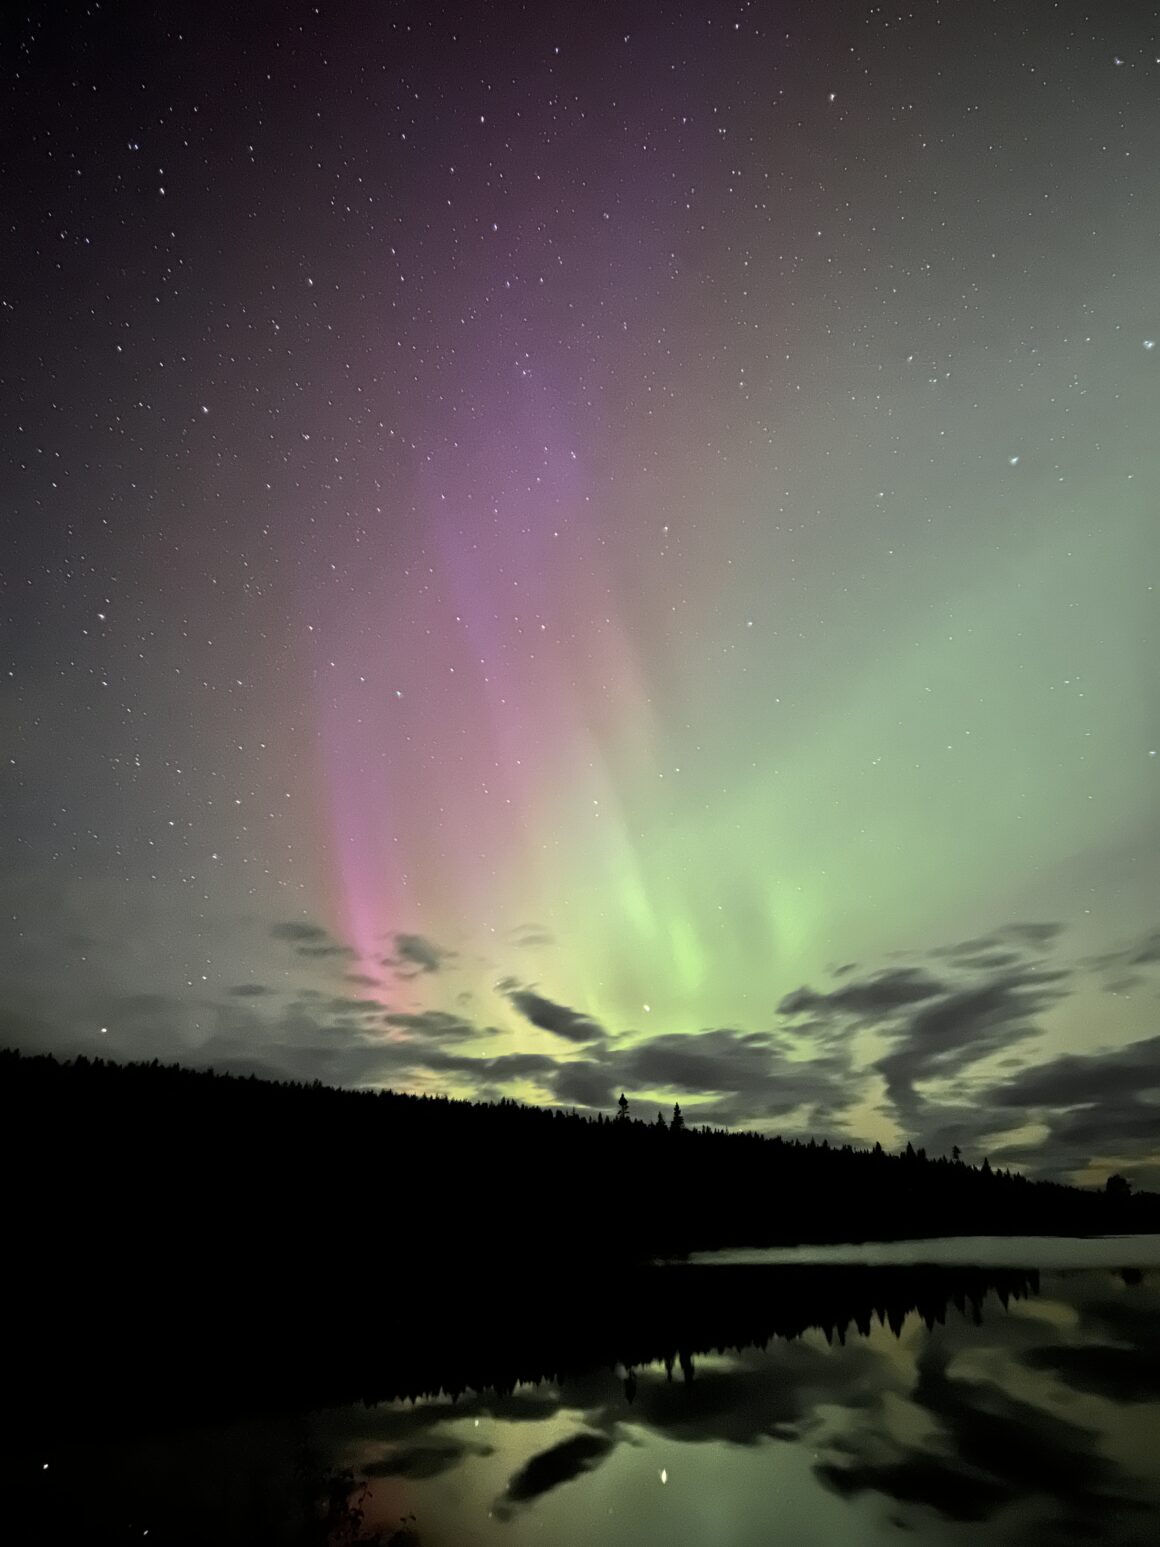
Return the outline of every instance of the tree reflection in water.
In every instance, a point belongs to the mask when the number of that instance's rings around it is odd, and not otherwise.
[[[495,1340],[475,1348],[453,1327],[448,1336],[356,1358],[369,1371],[356,1394],[344,1355],[323,1391],[304,1388],[297,1411],[277,1386],[263,1417],[251,1384],[222,1385],[223,1407],[250,1407],[250,1418],[206,1418],[205,1388],[189,1383],[204,1420],[191,1422],[178,1400],[103,1410],[89,1390],[63,1401],[55,1429],[40,1412],[35,1452],[23,1444],[5,1459],[5,1490],[16,1543],[73,1538],[87,1543],[135,1540],[148,1524],[151,1542],[451,1547],[464,1540],[585,1542],[600,1523],[605,1541],[621,1542],[616,1521],[638,1516],[639,1540],[682,1546],[704,1539],[657,1512],[690,1486],[725,1515],[743,1498],[755,1534],[735,1526],[730,1541],[765,1541],[775,1476],[780,1509],[834,1510],[831,1541],[865,1541],[875,1511],[893,1510],[873,1540],[902,1530],[925,1547],[986,1523],[989,1540],[1063,1542],[1084,1529],[1119,1547],[1159,1538],[1160,1502],[1141,1480],[1160,1408],[1156,1275],[1135,1272],[1053,1275],[1040,1302],[1037,1273],[948,1269],[678,1271],[648,1307],[635,1290],[579,1328],[504,1325]],[[365,1404],[303,1410],[333,1392],[359,1397]],[[598,1500],[623,1503],[609,1522],[588,1513]]]

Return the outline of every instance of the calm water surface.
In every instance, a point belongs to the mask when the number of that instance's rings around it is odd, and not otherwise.
[[[1160,1544],[1160,1237],[1115,1242],[921,1243],[886,1249],[891,1259],[1005,1264],[1039,1270],[981,1293],[950,1293],[946,1303],[865,1305],[848,1324],[768,1337],[766,1346],[674,1351],[669,1360],[494,1391],[193,1428],[148,1440],[103,1441],[98,1398],[85,1393],[91,1419],[86,1439],[21,1463],[24,1516],[40,1522],[45,1540],[183,1542],[391,1542],[428,1547],[578,1543],[812,1547],[873,1544],[1063,1544],[1094,1540],[1117,1547]],[[778,1268],[770,1269],[771,1321],[777,1320]],[[784,1254],[761,1254],[766,1262],[798,1260]]]
[[[1111,1236],[1095,1238],[1047,1237],[1033,1239],[1005,1237],[959,1237],[890,1242],[729,1250],[694,1255],[691,1260],[698,1263],[787,1265],[796,1264],[930,1264],[1052,1269],[1075,1269],[1089,1267],[1121,1267],[1129,1257],[1134,1265],[1160,1267],[1160,1236]]]

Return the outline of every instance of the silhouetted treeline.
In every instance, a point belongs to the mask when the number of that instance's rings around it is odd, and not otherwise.
[[[0,1053],[0,1125],[12,1175],[22,1178],[13,1203],[24,1228],[87,1240],[136,1243],[145,1236],[185,1244],[190,1258],[223,1241],[244,1255],[271,1253],[280,1260],[344,1257],[351,1269],[480,1253],[494,1271],[513,1255],[632,1257],[726,1246],[895,1239],[948,1234],[1101,1234],[1160,1229],[1160,1195],[1066,1187],[908,1149],[901,1155],[722,1130],[585,1116],[510,1102],[484,1103],[283,1083],[152,1065]]]
[[[635,1369],[663,1362],[671,1379],[691,1382],[700,1357],[820,1332],[832,1343],[869,1335],[876,1325],[898,1336],[914,1311],[931,1330],[954,1311],[978,1324],[989,1296],[1002,1305],[1039,1293],[1037,1270],[944,1267],[673,1264],[628,1266],[615,1278],[598,1279],[582,1270],[560,1282],[520,1281],[479,1272],[411,1294],[407,1283],[384,1287],[369,1299],[357,1282],[320,1298],[287,1323],[241,1294],[237,1302],[206,1305],[198,1318],[176,1322],[158,1305],[138,1313],[130,1326],[118,1317],[92,1319],[81,1302],[58,1332],[58,1359],[44,1341],[20,1348],[8,1367],[0,1406],[20,1421],[13,1443],[33,1446],[90,1429],[95,1402],[106,1432],[189,1423],[204,1415],[220,1422],[231,1415],[491,1391],[505,1397],[523,1383],[561,1383],[600,1369],[620,1369],[632,1401]]]
[[[208,1381],[210,1393],[309,1388],[347,1398],[334,1351],[357,1350],[359,1394],[377,1395],[535,1378],[574,1360],[640,1362],[710,1342],[738,1343],[818,1325],[836,1332],[859,1317],[915,1304],[912,1275],[891,1299],[887,1269],[864,1270],[880,1288],[852,1307],[852,1270],[797,1270],[768,1305],[769,1279],[742,1268],[648,1268],[650,1256],[699,1248],[964,1233],[1107,1232],[1156,1228],[1156,1200],[1044,1185],[959,1163],[632,1121],[596,1120],[507,1103],[485,1104],[267,1082],[164,1067],[0,1054],[0,1156],[3,1160],[11,1393],[65,1385],[85,1370],[107,1390],[111,1375],[129,1390],[151,1380]],[[691,1323],[694,1304],[714,1320]]]

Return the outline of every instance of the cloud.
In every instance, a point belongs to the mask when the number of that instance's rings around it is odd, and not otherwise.
[[[1105,986],[1110,991],[1124,993],[1142,981],[1146,969],[1160,965],[1160,928],[1153,928],[1132,942],[1111,951],[1087,958],[1084,965],[1102,974],[1111,975]]]
[[[616,1098],[610,1074],[597,1064],[584,1060],[571,1062],[559,1062],[553,1078],[553,1089],[557,1098],[567,1104],[596,1108],[611,1108]]]
[[[631,1084],[644,1088],[683,1093],[702,1093],[752,1091],[767,1085],[777,1072],[774,1067],[781,1050],[770,1033],[746,1033],[722,1027],[695,1035],[663,1034],[623,1051],[617,1065]],[[802,1073],[810,1067],[803,1063]]]
[[[354,958],[357,954],[352,948],[335,941],[326,929],[319,925],[305,921],[286,921],[275,924],[271,929],[272,938],[289,943],[300,957],[315,959],[340,958]]]
[[[1058,922],[1015,922],[933,950],[897,953],[879,964],[836,956],[832,974],[782,996],[772,1029],[670,1027],[655,1037],[604,1025],[583,1007],[555,1001],[520,974],[494,985],[511,1007],[501,1046],[520,1048],[517,1016],[541,1030],[542,1051],[513,1064],[495,1061],[495,1027],[477,1024],[478,1003],[455,998],[453,982],[438,1011],[404,999],[384,1004],[383,987],[402,990],[385,971],[379,980],[320,922],[304,917],[248,923],[263,938],[223,937],[212,952],[226,975],[221,989],[191,991],[162,970],[113,986],[108,958],[114,947],[88,950],[87,977],[22,994],[20,980],[4,988],[7,1009],[24,1012],[9,1041],[127,1058],[164,1056],[298,1079],[475,1093],[511,1093],[588,1110],[611,1110],[621,1089],[645,1119],[679,1099],[690,1121],[825,1136],[834,1141],[884,1137],[883,1116],[936,1155],[957,1144],[969,1158],[991,1157],[1048,1175],[1083,1174],[1090,1162],[1127,1172],[1140,1185],[1157,1175],[1156,1103],[1147,1098],[1150,1061],[1160,1064],[1160,1046],[1048,1059],[1037,1037],[1050,1009],[1091,971],[1115,980],[1154,970],[1160,949],[1157,927],[1078,964],[1071,980],[1049,955],[1063,932]],[[414,930],[389,936],[396,976],[436,987],[455,953]],[[38,946],[46,963],[59,956],[64,934],[96,927],[65,912],[57,932]],[[528,921],[509,932],[512,943],[547,944],[548,930]]]
[[[861,1019],[873,1019],[945,993],[946,985],[930,977],[917,968],[905,967],[885,971],[868,978],[846,982],[827,993],[819,993],[805,986],[784,997],[777,1006],[778,1013],[784,1016],[807,1014],[835,1014]]]
[[[607,1435],[581,1432],[534,1456],[511,1478],[505,1491],[494,1507],[499,1519],[508,1518],[511,1504],[528,1502],[591,1470],[603,1460],[614,1447],[615,1441]]]
[[[583,1044],[603,1040],[608,1035],[602,1026],[586,1014],[550,1000],[531,989],[514,985],[511,979],[502,979],[500,990],[518,1012],[534,1025],[572,1043]]]
[[[1136,1161],[1149,1176],[1160,1144],[1160,1035],[1087,1055],[1067,1054],[1023,1069],[977,1093],[980,1105],[996,1114],[1018,1113],[1021,1124],[1028,1116],[1048,1128],[1041,1145],[1017,1147],[1010,1157],[1023,1166],[1041,1167],[1048,1158],[1055,1174],[1083,1174],[1091,1160],[1105,1160],[1131,1172]]]
[[[1040,1016],[1069,992],[1069,972],[1044,958],[1063,928],[1056,922],[1021,922],[926,953],[942,965],[934,975],[924,966],[908,965],[854,978],[842,976],[826,991],[804,986],[782,999],[777,1010],[817,1047],[834,1050],[850,1042],[852,1033],[872,1030],[888,1044],[871,1069],[883,1079],[892,1114],[906,1132],[941,1154],[955,1144],[972,1151],[986,1138],[996,1143],[1018,1125],[1010,1111],[998,1112],[970,1088],[970,1071],[984,1060],[1025,1045],[1041,1035]],[[938,1101],[917,1087],[934,1081],[960,1083]]]
[[[968,939],[933,949],[929,954],[935,958],[952,960],[958,965],[967,965],[967,959],[986,953],[1013,950],[1017,953],[1032,952],[1040,955],[1052,948],[1066,929],[1066,925],[1058,921],[1036,921],[1011,923],[1000,926],[989,934]]]
[[[915,1088],[919,1081],[948,1078],[989,1056],[1040,1035],[1036,1017],[1065,994],[1061,985],[1069,975],[1063,970],[1039,971],[1033,965],[1020,971],[1012,971],[946,995],[916,1011],[894,1036],[894,1047],[876,1066],[885,1079],[887,1094],[901,1118],[911,1127],[921,1111]]]
[[[1160,1355],[1154,1347],[1124,1347],[1104,1344],[1077,1346],[1045,1346],[1027,1351],[1023,1360],[1030,1368],[1055,1374],[1074,1390],[1101,1396],[1116,1404],[1160,1402]]]
[[[903,1506],[924,1506],[951,1520],[977,1524],[1019,1499],[1031,1503],[1035,1517],[1023,1521],[1020,1536],[1043,1540],[1138,1540],[1133,1528],[1140,1523],[1139,1505],[1124,1491],[1130,1482],[1103,1449],[1096,1431],[1012,1394],[1002,1384],[949,1372],[960,1337],[943,1335],[922,1346],[910,1401],[932,1417],[943,1443],[933,1446],[884,1438],[880,1425],[845,1444],[846,1459],[822,1462],[815,1469],[820,1479],[845,1497],[874,1489]],[[1105,1529],[1110,1519],[1125,1522],[1127,1535]],[[1014,1330],[1025,1337],[1035,1323],[1025,1323]],[[1068,1521],[1065,1533],[1051,1529],[1062,1519]]]
[[[676,1097],[724,1097],[722,1101],[687,1112],[688,1118],[731,1126],[782,1117],[803,1108],[827,1123],[862,1097],[862,1081],[844,1053],[824,1050],[813,1058],[796,1058],[793,1040],[777,1031],[745,1032],[729,1028],[716,1028],[694,1033],[664,1033],[631,1046],[605,1045],[592,1049],[587,1057],[557,1064],[551,1085],[559,1101],[585,1106],[610,1108],[621,1089],[628,1095],[634,1115],[652,1116],[643,1093],[651,1094],[665,1107]]]
[[[476,1073],[501,1084],[527,1080],[546,1085],[558,1066],[557,1060],[546,1055],[531,1053],[510,1053],[486,1059],[465,1058],[453,1061],[442,1058],[436,1067],[445,1066],[461,1073]]]
[[[493,1035],[495,1028],[482,1028],[467,1019],[444,1011],[429,1010],[420,1012],[389,1012],[383,1016],[385,1024],[406,1031],[411,1037],[421,1040],[428,1040],[441,1044],[454,1041],[474,1041],[482,1035]]]
[[[301,921],[286,921],[273,925],[270,931],[272,938],[295,944],[306,944],[323,942],[329,939],[328,932],[319,925]]]
[[[1160,928],[1151,931],[1138,942],[1130,952],[1128,959],[1128,965],[1155,965],[1160,964]]]
[[[1059,922],[1028,922],[1004,925],[997,932],[997,937],[1001,941],[1045,951],[1055,944],[1064,931],[1066,926]]]
[[[325,1010],[332,1015],[352,1016],[356,1017],[377,1016],[382,1013],[383,1007],[379,1000],[340,995],[334,995],[325,1001]]]
[[[981,951],[974,955],[963,955],[955,958],[954,965],[957,969],[975,972],[994,971],[1016,965],[1022,959],[1016,951],[998,949]]]
[[[995,1105],[1061,1109],[1130,1102],[1150,1091],[1160,1091],[1160,1039],[1159,1035],[1113,1049],[1084,1055],[1066,1054],[1044,1063],[1035,1065],[990,1088],[985,1097]]]
[[[415,933],[395,933],[394,938],[395,955],[384,958],[384,965],[405,969],[398,976],[408,977],[437,973],[446,961],[453,959],[456,953],[439,946],[428,937]]]

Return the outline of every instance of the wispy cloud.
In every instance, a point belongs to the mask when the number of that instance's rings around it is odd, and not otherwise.
[[[605,1040],[607,1031],[592,1018],[584,1013],[549,999],[531,988],[519,986],[509,979],[501,980],[500,990],[516,1010],[532,1024],[576,1045]]]
[[[401,932],[394,935],[394,954],[384,958],[384,964],[398,969],[397,976],[404,977],[438,973],[447,961],[454,959],[456,953],[438,945],[428,937],[422,934]]]

